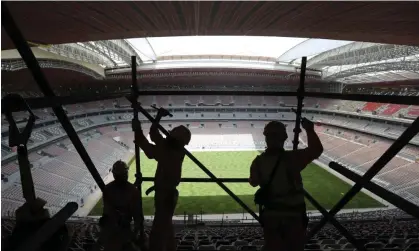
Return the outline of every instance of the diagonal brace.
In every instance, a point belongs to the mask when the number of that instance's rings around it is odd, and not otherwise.
[[[371,167],[362,177],[362,179],[355,184],[343,197],[328,213],[333,216],[343,208],[365,185],[368,182],[386,165],[390,162],[393,157],[406,145],[407,145],[412,138],[415,137],[419,130],[419,116],[386,151]],[[316,234],[327,222],[327,218],[323,218],[311,231],[308,236],[309,239]]]
[[[411,202],[388,190],[374,183],[374,182],[369,181],[364,184],[365,189],[366,189],[394,205],[401,209],[407,213],[419,219],[419,207]],[[355,173],[336,162],[330,162],[329,167],[349,179],[355,182],[359,182],[362,178],[359,174]]]
[[[208,169],[196,158],[185,148],[183,148],[184,153],[197,165],[216,183],[229,195],[244,209],[258,221],[260,222],[259,216],[251,209],[239,198],[226,186]],[[139,112],[141,112],[149,121],[153,123],[155,119],[140,105],[137,106]],[[168,132],[164,127],[159,124],[157,124],[158,128],[164,135],[169,136]],[[129,97],[128,96],[128,100],[131,101]]]
[[[364,246],[362,246],[356,238],[344,227],[333,217],[335,216],[331,216],[328,211],[317,202],[304,188],[304,194],[307,199],[324,217],[325,218],[330,221],[333,226],[340,232],[341,232],[343,236],[345,236],[348,241],[355,246],[356,249],[362,251],[366,250]]]
[[[13,19],[9,10],[3,1],[1,10],[2,14],[2,25],[13,42],[14,43],[22,58],[31,72],[40,89],[46,98],[54,98],[56,97],[40,67],[38,62],[28,44]],[[57,117],[80,156],[93,177],[101,190],[103,191],[105,185],[99,173],[95,167],[89,155],[88,154],[70,121],[63,108],[60,104],[55,104],[52,108]]]

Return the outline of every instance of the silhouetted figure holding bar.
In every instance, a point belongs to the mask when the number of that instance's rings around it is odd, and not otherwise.
[[[176,188],[180,182],[182,165],[185,155],[183,150],[184,146],[188,144],[191,138],[191,132],[186,127],[182,126],[175,127],[170,133],[169,138],[164,138],[158,130],[157,125],[162,117],[170,114],[165,109],[160,108],[155,120],[150,129],[150,138],[156,145],[151,144],[144,135],[142,131],[141,124],[134,121],[133,127],[137,132],[138,137],[135,139],[135,143],[139,145],[149,159],[155,159],[158,163],[155,178],[154,186],[146,191],[147,195],[151,190],[155,190],[155,216],[150,236],[150,246],[149,250],[157,251],[164,250],[175,250],[176,246],[172,220],[178,197],[178,192]]]
[[[264,232],[265,246],[265,250],[270,251],[284,250],[289,251],[300,251],[304,250],[307,220],[304,198],[304,193],[300,173],[307,165],[320,156],[323,151],[322,145],[314,129],[314,124],[310,121],[304,118],[302,121],[302,127],[306,130],[308,142],[308,147],[304,149],[300,149],[293,151],[284,151],[284,144],[287,138],[288,138],[284,124],[278,121],[269,122],[264,129],[264,134],[267,146],[265,152],[255,158],[251,165],[249,183],[254,187],[261,186],[258,193],[263,189],[263,198],[260,213]]]

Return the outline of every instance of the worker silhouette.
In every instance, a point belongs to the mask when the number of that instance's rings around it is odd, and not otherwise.
[[[98,242],[97,250],[116,251],[135,250],[133,243],[143,220],[141,213],[140,193],[134,185],[128,182],[128,167],[126,163],[122,161],[118,161],[114,163],[112,170],[114,180],[105,186],[103,193],[103,215],[100,220],[101,232]],[[134,231],[132,231],[131,226],[132,218],[134,221]]]
[[[172,250],[176,250],[176,245],[173,227],[172,220],[178,197],[178,191],[176,188],[180,182],[182,166],[185,154],[182,148],[190,142],[191,136],[191,132],[186,127],[182,126],[175,127],[170,133],[169,137],[165,138],[158,132],[158,124],[161,118],[169,113],[165,110],[160,108],[154,121],[150,129],[150,138],[154,145],[149,142],[142,132],[141,124],[133,120],[133,126],[136,131],[135,143],[139,145],[149,159],[154,159],[158,162],[155,177],[154,186],[146,192],[148,193],[153,189],[155,192],[154,203],[155,201],[155,215],[150,235],[150,250],[157,251],[163,250],[167,251]]]
[[[286,128],[284,124],[278,121],[269,122],[265,127],[263,133],[265,137],[267,148],[263,153],[255,158],[251,165],[249,182],[253,187],[260,186],[268,191],[266,198],[260,211],[261,220],[264,233],[265,245],[265,250],[270,251],[284,250],[289,251],[297,251],[304,250],[305,237],[308,220],[306,214],[306,210],[301,175],[300,173],[307,165],[320,156],[323,151],[322,145],[314,129],[314,124],[310,121],[304,118],[302,121],[302,126],[305,130],[307,134],[308,148],[289,151],[284,150],[284,144],[287,138]]]

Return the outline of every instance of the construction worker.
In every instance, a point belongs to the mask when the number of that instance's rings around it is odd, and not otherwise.
[[[264,134],[267,147],[263,153],[255,158],[251,165],[249,183],[254,187],[267,185],[270,192],[269,197],[260,212],[264,234],[266,251],[283,250],[301,251],[304,250],[306,231],[308,220],[306,213],[306,209],[301,176],[300,172],[310,163],[319,157],[323,151],[323,147],[314,129],[314,124],[310,121],[304,118],[302,121],[302,126],[307,133],[308,147],[304,149],[300,149],[293,151],[284,151],[284,144],[287,138],[286,128],[284,124],[278,121],[269,122],[264,129]],[[270,178],[273,172],[274,168],[276,168],[275,174]]]
[[[128,181],[128,167],[126,163],[122,161],[118,161],[114,163],[112,170],[114,180],[105,186],[103,193],[103,215],[100,220],[101,234],[98,242],[100,250],[111,251],[134,250],[133,241],[137,234],[143,220],[143,215],[141,215],[141,211],[140,194],[136,187]],[[132,218],[134,221],[135,228],[132,232],[131,226]]]
[[[170,137],[164,138],[159,132],[157,127],[160,120],[167,113],[164,109],[160,108],[156,118],[150,129],[150,138],[155,144],[151,144],[144,135],[140,123],[133,125],[136,131],[135,143],[139,145],[149,159],[154,159],[158,162],[155,177],[154,187],[150,190],[155,190],[155,215],[150,235],[150,250],[157,251],[163,250],[167,251],[172,250],[176,250],[176,245],[173,227],[172,223],[172,219],[177,202],[178,196],[178,191],[176,188],[180,182],[182,166],[185,154],[182,148],[190,142],[191,136],[191,132],[186,127],[182,126],[175,127],[170,133]]]

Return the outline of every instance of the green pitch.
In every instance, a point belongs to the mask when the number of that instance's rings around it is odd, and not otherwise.
[[[242,213],[243,209],[216,184],[206,183],[181,183],[178,188],[180,195],[176,210],[176,214],[182,214],[186,213],[197,214],[201,213],[208,214],[235,213]],[[209,169],[218,177],[223,178],[249,178],[249,168],[252,161],[258,153],[257,151],[233,151],[231,152],[194,152],[194,155]],[[329,210],[350,188],[350,186],[338,178],[314,164],[310,164],[302,173],[305,189],[325,207]],[[256,210],[256,207],[253,202],[253,196],[256,190],[247,183],[226,183],[226,185],[250,207]],[[382,207],[382,204],[362,192],[349,202],[345,208],[359,208]],[[185,157],[182,174],[182,178],[197,177],[208,178],[208,176],[188,158]],[[147,159],[142,153],[141,158],[141,166],[144,177],[153,177],[155,173],[156,161]],[[143,199],[144,215],[152,215],[154,211],[153,206],[153,198],[154,192],[149,196],[144,195]],[[102,202],[101,199],[91,212],[91,215],[100,215],[102,211]],[[130,166],[130,180],[132,183],[135,179],[135,161]],[[152,185],[152,182],[143,182],[143,192]],[[307,203],[308,210],[314,209],[310,203]]]

